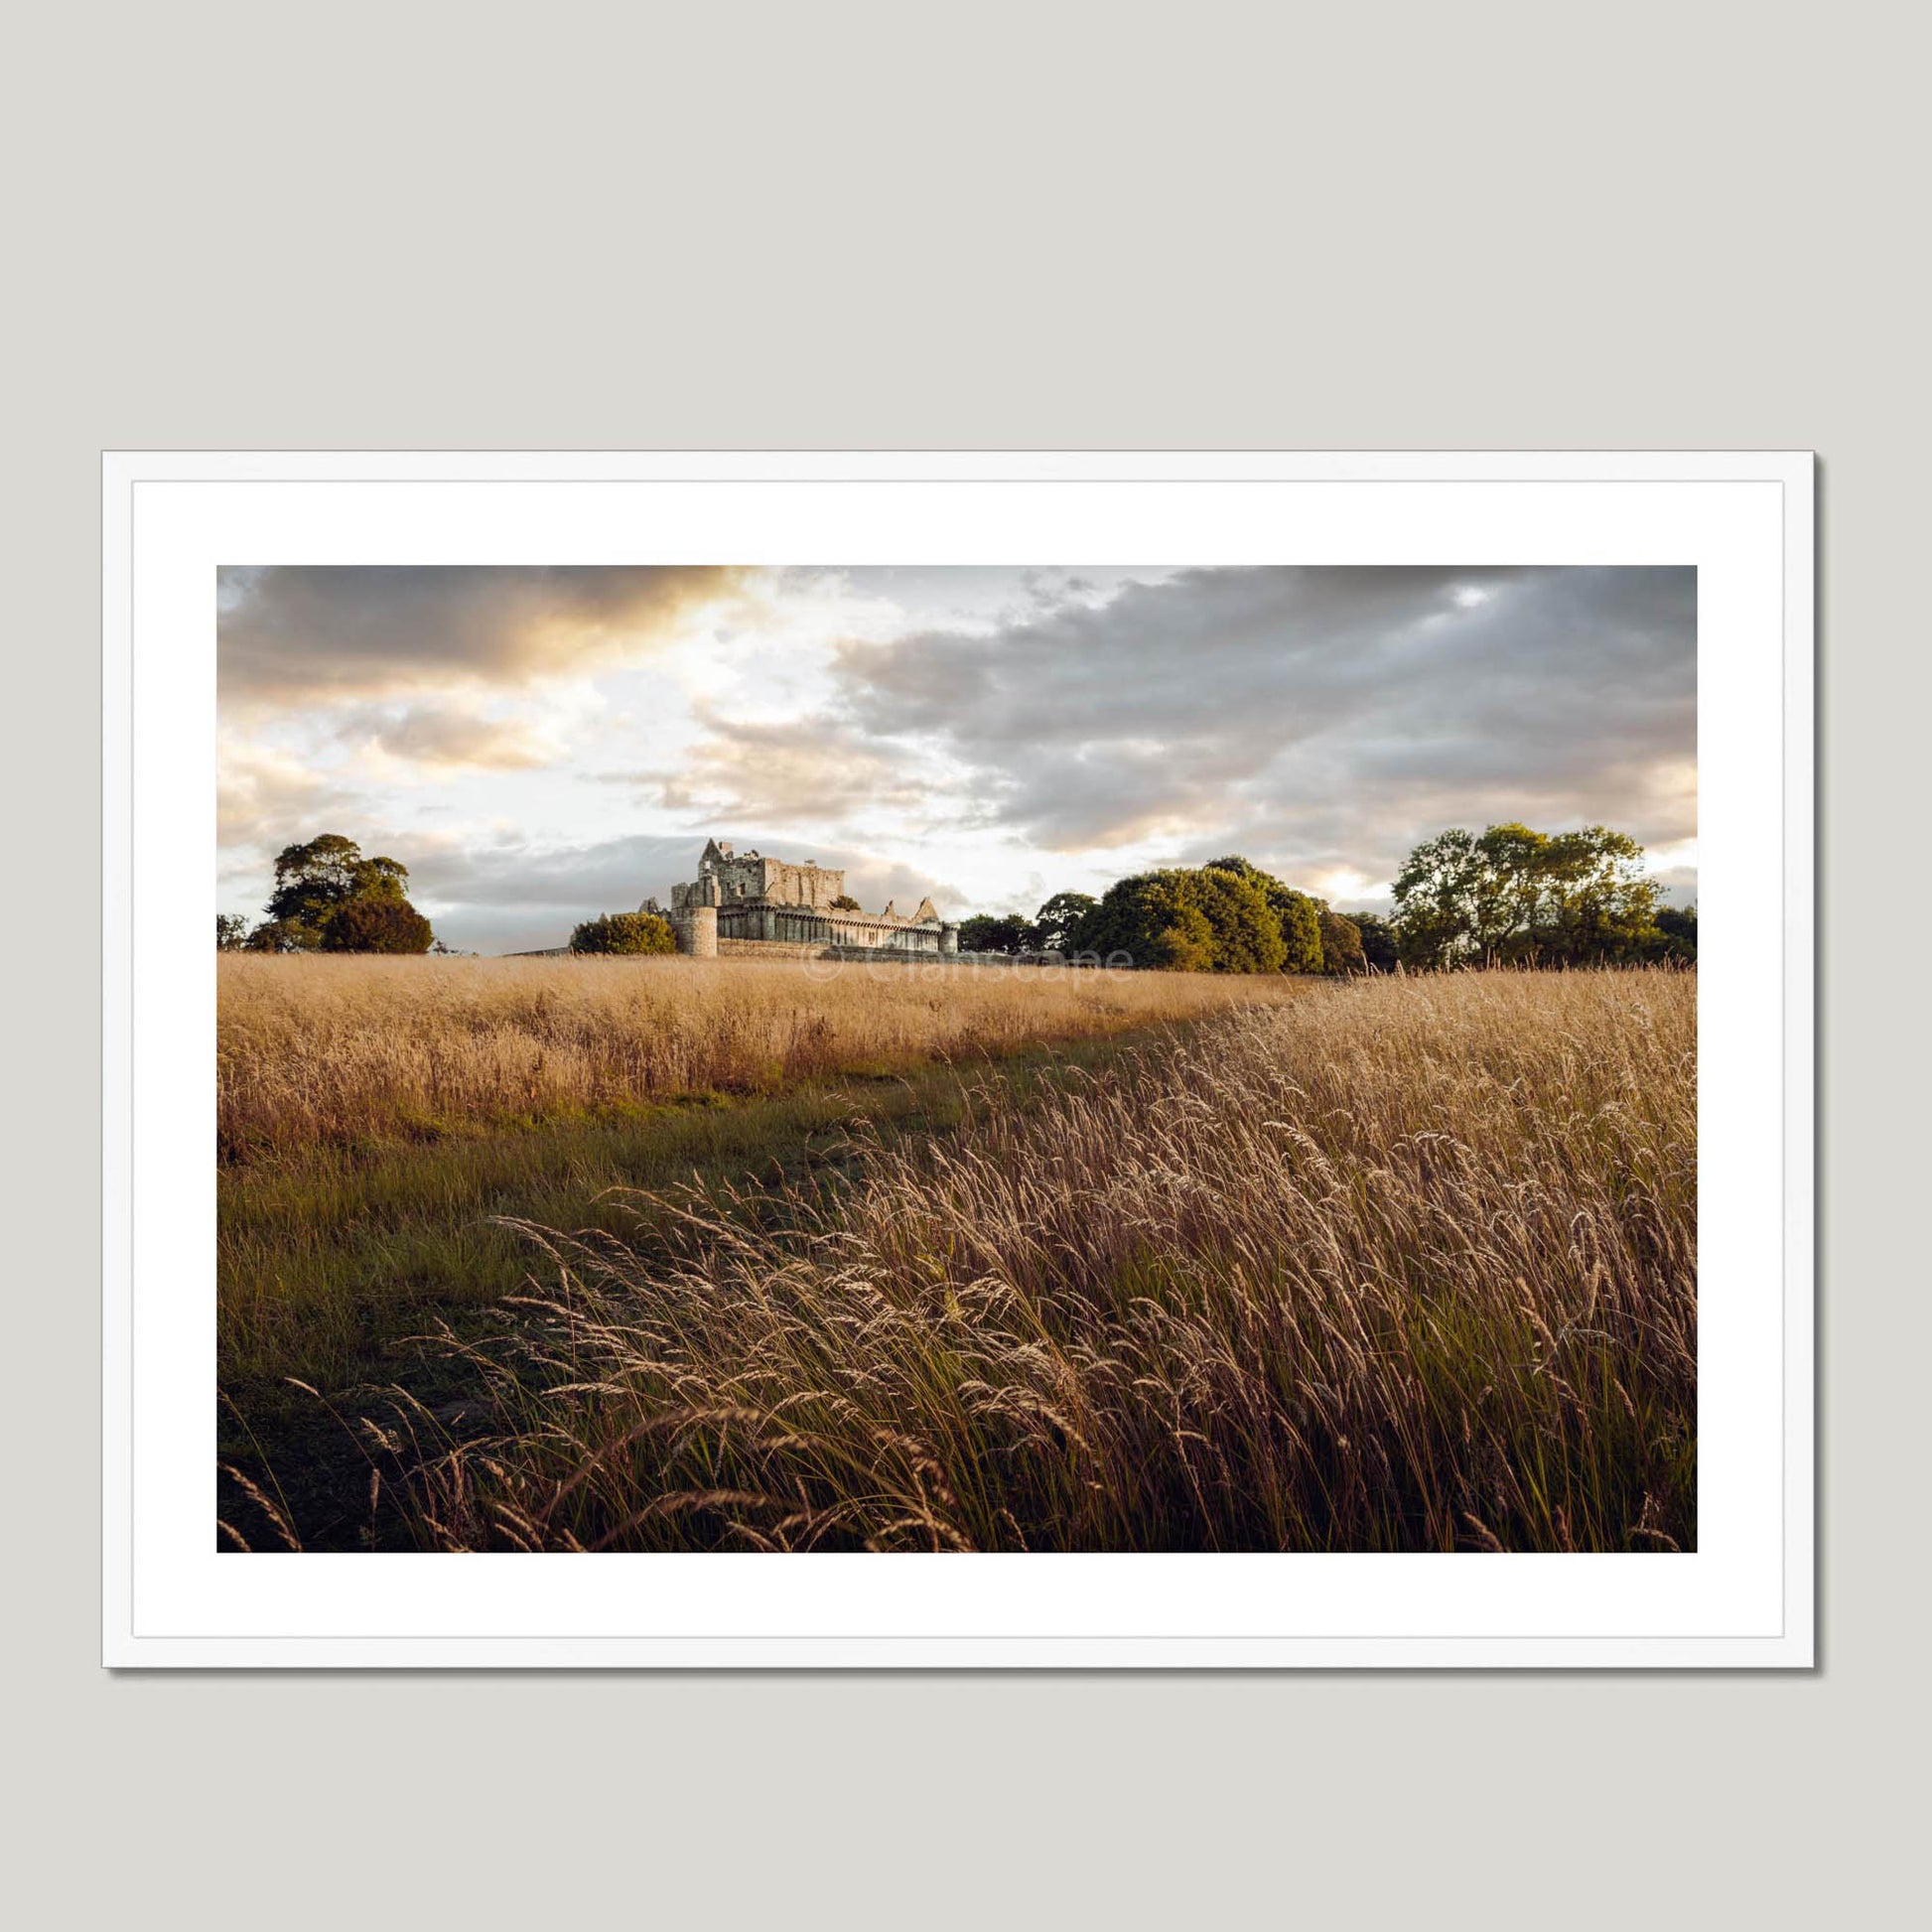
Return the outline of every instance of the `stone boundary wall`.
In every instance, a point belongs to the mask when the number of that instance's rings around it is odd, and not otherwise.
[[[943,953],[881,947],[831,945],[819,949],[819,957],[862,963],[875,962],[940,966],[953,965],[992,966],[1012,968],[1047,963],[1038,957],[973,952]]]
[[[716,942],[716,956],[802,960],[831,957],[836,949],[823,944],[800,943],[721,937]]]
[[[717,941],[717,956],[792,960],[830,960],[855,963],[884,963],[908,965],[975,965],[1013,969],[1061,962],[1036,955],[1027,956],[971,952],[945,954],[880,947],[801,943],[721,937]]]

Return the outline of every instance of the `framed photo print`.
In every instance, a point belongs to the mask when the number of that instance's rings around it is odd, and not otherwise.
[[[104,461],[106,1178],[104,1658],[111,1665],[1145,1667],[1793,1666],[1812,1662],[1812,458],[1802,454],[120,454]]]

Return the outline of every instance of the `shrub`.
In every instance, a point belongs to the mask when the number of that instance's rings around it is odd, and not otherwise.
[[[422,954],[428,951],[435,937],[430,922],[405,899],[384,897],[351,898],[333,909],[322,926],[321,949],[331,952],[394,954]]]
[[[675,933],[666,918],[646,913],[612,913],[578,924],[571,935],[570,951],[580,954],[653,955],[673,953],[676,949]]]

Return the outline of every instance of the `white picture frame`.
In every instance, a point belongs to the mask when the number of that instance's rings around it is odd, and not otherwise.
[[[1813,1383],[1813,460],[1807,453],[774,454],[114,452],[103,457],[104,964],[103,1660],[108,1666],[1203,1667],[1808,1667],[1814,1662]],[[215,570],[232,563],[1127,563],[1691,564],[1699,571],[1700,948],[1700,1534],[1697,1552],[1672,1555],[850,1557],[301,1555],[243,1563],[214,1546],[214,985],[202,899],[179,891],[184,854],[213,853]]]

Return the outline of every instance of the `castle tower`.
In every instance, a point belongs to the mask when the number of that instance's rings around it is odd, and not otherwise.
[[[718,958],[718,913],[715,905],[701,903],[688,906],[678,923],[677,932],[680,950],[693,957],[704,958]]]

